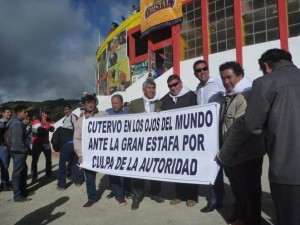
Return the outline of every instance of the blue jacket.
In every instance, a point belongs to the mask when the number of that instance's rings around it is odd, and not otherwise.
[[[29,147],[27,144],[27,132],[26,127],[22,120],[16,117],[8,121],[7,126],[9,127],[10,137],[10,151],[13,152],[19,152],[26,153]]]
[[[107,109],[106,112],[110,115],[117,115],[124,114],[128,114],[128,108],[122,108],[122,110],[118,112],[116,112],[111,108]]]

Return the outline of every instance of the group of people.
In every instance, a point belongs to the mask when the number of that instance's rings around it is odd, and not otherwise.
[[[65,189],[65,182],[60,179],[65,177],[66,163],[70,158],[80,164],[84,162],[82,144],[82,123],[84,118],[97,117],[135,113],[148,113],[216,102],[220,104],[220,150],[214,160],[221,166],[215,182],[210,185],[210,193],[208,204],[200,211],[204,213],[210,212],[223,206],[224,191],[223,170],[228,178],[235,202],[235,210],[229,222],[235,225],[261,225],[261,178],[264,153],[269,155],[269,177],[271,193],[276,210],[277,224],[282,225],[288,224],[297,225],[300,220],[300,184],[299,173],[300,145],[298,141],[298,128],[300,120],[300,70],[293,64],[291,53],[281,49],[270,49],[263,53],[258,61],[264,76],[258,78],[253,82],[244,75],[244,71],[241,65],[235,61],[226,62],[219,66],[220,79],[210,76],[208,63],[203,60],[196,61],[193,66],[194,74],[199,81],[195,92],[184,86],[180,76],[174,74],[169,76],[167,80],[169,91],[166,95],[159,99],[156,93],[156,82],[151,78],[146,79],[142,86],[143,96],[130,102],[129,107],[123,107],[123,97],[118,94],[111,96],[111,109],[98,111],[96,97],[92,95],[87,95],[83,98],[84,114],[73,122],[71,118],[65,128],[74,130],[73,139],[69,138],[60,148],[61,154],[59,166],[59,173],[58,190]],[[26,199],[26,194],[20,174],[26,172],[26,148],[24,124],[16,121],[22,121],[27,114],[26,107],[20,106],[15,109],[17,117],[13,120],[9,120],[10,126],[15,138],[12,139],[11,152],[14,163],[13,178],[12,176],[15,200]],[[121,206],[127,204],[126,197],[132,196],[131,210],[138,209],[145,194],[145,180],[141,179],[120,177],[109,175],[111,192],[107,198],[115,197]],[[198,200],[198,184],[175,183],[175,197],[170,200],[170,204],[175,205],[184,201],[188,207],[194,206]],[[100,199],[96,188],[96,172],[84,168],[88,200],[82,207],[90,207]],[[151,181],[150,182],[150,198],[159,204],[165,201],[161,193],[162,181]],[[38,158],[39,154],[47,149],[47,141],[33,145],[33,154]],[[1,178],[3,188],[7,187],[5,170],[1,163]],[[46,175],[51,176],[50,162],[46,166]],[[7,121],[10,114],[3,110],[3,120]],[[43,127],[46,131],[50,130],[51,125],[43,123]],[[33,168],[33,179],[37,178],[35,165]],[[33,123],[33,132],[38,132],[38,126]],[[1,159],[4,148],[1,146]],[[76,178],[73,182],[77,184]],[[74,174],[78,173],[73,169]]]
[[[15,202],[24,202],[32,200],[27,197],[31,194],[27,190],[27,180],[28,168],[26,160],[28,155],[32,155],[31,168],[31,184],[34,184],[38,182],[38,163],[40,155],[43,151],[46,163],[45,168],[47,178],[52,179],[52,149],[49,138],[49,132],[54,132],[54,125],[50,117],[51,111],[49,108],[40,108],[40,115],[33,120],[30,127],[31,118],[27,110],[27,106],[23,105],[17,105],[15,108],[15,117],[12,118],[12,109],[7,106],[3,106],[2,111],[2,117],[0,120],[0,139],[1,190],[4,191],[13,191],[13,197]],[[72,143],[73,141],[73,135],[74,125],[77,119],[76,115],[72,114],[71,106],[67,103],[63,108],[63,109],[66,116],[63,123],[64,129],[72,130],[69,136],[64,133],[59,137],[66,139]],[[70,164],[70,168],[68,171],[72,172],[72,177],[75,184],[79,185],[79,169],[77,165],[77,159],[73,148],[66,145],[64,150],[60,156],[69,159],[68,151],[73,152],[74,160],[67,160]],[[64,174],[60,171],[58,179],[58,188],[64,185],[65,172]],[[9,172],[8,171],[11,158],[13,162],[12,181],[10,184]]]
[[[281,49],[271,49],[263,53],[259,61],[259,65],[265,76],[256,79],[252,86],[252,81],[244,75],[244,71],[241,65],[235,61],[226,62],[219,66],[220,79],[210,77],[208,63],[203,60],[196,61],[193,65],[194,73],[199,82],[195,93],[183,85],[180,76],[173,74],[167,80],[169,91],[165,96],[160,99],[156,96],[156,84],[152,78],[148,78],[142,86],[144,95],[130,103],[128,111],[122,107],[123,100],[121,95],[112,96],[112,108],[105,111],[98,111],[93,97],[85,102],[85,117],[102,116],[129,113],[146,113],[179,108],[216,102],[221,105],[220,118],[220,150],[214,160],[221,166],[215,182],[210,186],[211,192],[207,205],[201,210],[203,213],[210,212],[223,206],[224,191],[223,170],[228,178],[235,201],[235,210],[229,222],[235,225],[256,225],[261,224],[261,180],[263,157],[267,151],[270,162],[269,174],[271,193],[275,205],[278,224],[297,224],[299,220],[299,196],[300,191],[298,170],[299,148],[297,140],[297,127],[299,118],[300,106],[297,102],[300,95],[300,71],[292,62],[292,57],[290,53]],[[174,205],[184,201],[188,207],[194,206],[198,199],[198,186],[194,184],[175,183],[175,189],[176,197],[169,202]],[[91,207],[98,199],[95,183],[96,173],[85,169],[88,200],[84,207]],[[134,210],[138,209],[144,195],[145,180],[132,178],[132,203],[131,208]],[[110,180],[112,192],[109,197],[114,196],[121,206],[126,204],[124,188],[120,177],[110,176]],[[75,150],[79,157],[79,163],[82,163],[81,127],[82,121],[76,123],[74,138]],[[161,188],[161,181],[150,181],[150,198],[158,203],[165,202],[160,194]],[[291,116],[287,116],[284,110],[288,110]]]
[[[2,115],[0,132],[1,166],[1,185],[3,191],[13,191],[13,197],[15,202],[23,202],[31,200],[28,196],[29,194],[26,189],[27,187],[27,175],[28,169],[26,161],[28,154],[32,155],[31,173],[32,177],[32,183],[37,182],[37,165],[40,154],[43,152],[46,158],[46,175],[51,178],[52,174],[51,149],[49,142],[49,137],[48,132],[54,129],[51,122],[48,118],[50,111],[47,109],[41,109],[41,116],[36,118],[32,123],[32,128],[28,130],[31,118],[27,111],[27,106],[23,105],[17,105],[15,108],[15,117],[12,118],[12,109],[5,105],[2,110]],[[13,162],[12,186],[10,182],[8,169],[11,157]]]

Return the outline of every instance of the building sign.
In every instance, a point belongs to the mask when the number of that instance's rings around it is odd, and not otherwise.
[[[141,14],[141,31],[143,36],[155,30],[174,25],[182,22],[182,0],[141,0],[140,8]]]

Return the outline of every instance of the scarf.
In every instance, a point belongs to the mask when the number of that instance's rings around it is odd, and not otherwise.
[[[145,95],[142,97],[144,101],[144,105],[145,111],[146,113],[151,112],[151,107],[150,105],[156,102],[156,100],[157,102],[159,98],[156,94],[153,99],[148,99]]]
[[[252,86],[252,81],[251,79],[247,77],[243,77],[243,79],[242,79],[236,84],[234,88],[230,93],[226,93],[226,95],[232,96],[237,94],[240,93],[250,91]]]

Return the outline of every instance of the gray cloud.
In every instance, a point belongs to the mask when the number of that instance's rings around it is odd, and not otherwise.
[[[37,1],[33,0],[20,1],[12,0],[8,1],[0,0],[0,102],[11,100],[21,100],[40,101],[60,98],[71,99],[80,98],[83,90],[94,91],[95,56],[98,40],[98,31],[84,16],[84,8],[79,7],[75,9],[71,7],[71,2],[66,0]]]

